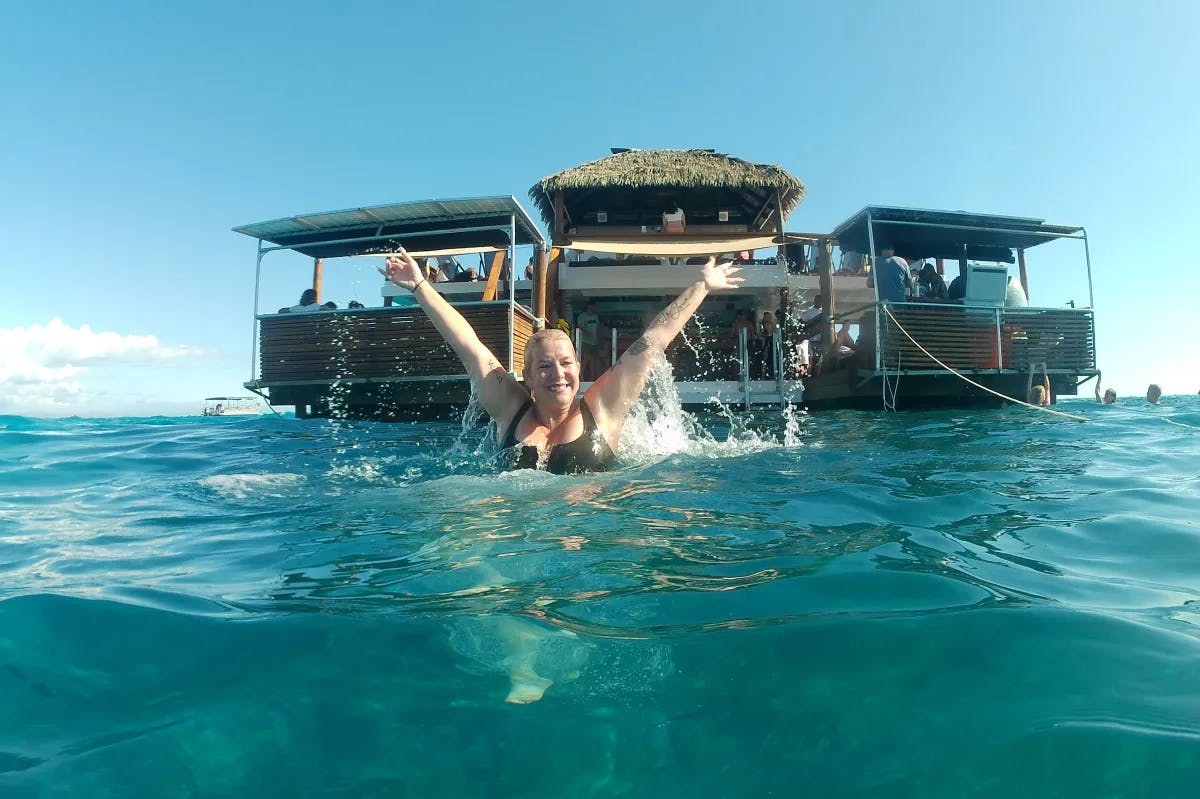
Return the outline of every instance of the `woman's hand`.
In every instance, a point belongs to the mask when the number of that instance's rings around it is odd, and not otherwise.
[[[418,283],[426,278],[421,267],[402,247],[397,253],[388,257],[384,267],[378,270],[388,281],[412,291]]]
[[[710,257],[703,268],[702,279],[706,289],[712,291],[719,289],[732,289],[744,282],[744,278],[739,276],[740,268],[734,267],[732,262],[717,263],[716,257]]]

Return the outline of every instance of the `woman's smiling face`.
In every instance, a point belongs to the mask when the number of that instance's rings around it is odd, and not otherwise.
[[[549,405],[566,406],[573,401],[579,389],[579,366],[572,343],[565,334],[541,337],[530,347],[526,361],[524,374],[527,386],[536,401]]]

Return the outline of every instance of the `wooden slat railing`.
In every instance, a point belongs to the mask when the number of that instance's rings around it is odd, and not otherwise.
[[[1025,369],[1028,365],[1044,363],[1052,370],[1086,371],[1095,369],[1094,319],[1091,311],[1082,309],[974,308],[945,304],[906,304],[889,306],[897,321],[926,349],[944,363],[956,369]],[[885,314],[880,319],[883,363],[893,370],[898,359],[901,370],[939,369],[938,365],[922,353]],[[997,361],[998,338],[1002,357]]]
[[[460,361],[420,308],[413,307],[260,316],[260,379],[263,383],[349,379],[453,376],[465,374]],[[457,307],[502,364],[508,360],[509,304],[503,302]],[[509,367],[519,372],[523,366],[524,345],[533,331],[532,315],[518,305],[513,321],[514,363]]]
[[[1003,313],[1004,331],[1011,331],[1011,335],[1004,335],[1005,359],[1020,368],[1030,364],[1045,363],[1048,369],[1090,371],[1096,366],[1094,319],[1092,311],[1078,309],[1005,309]]]

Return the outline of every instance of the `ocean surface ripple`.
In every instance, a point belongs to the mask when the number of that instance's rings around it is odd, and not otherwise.
[[[371,424],[286,418],[0,419],[0,795],[5,797],[230,796],[786,796],[1194,796],[1200,765],[1200,398],[1170,396],[1159,408],[1131,398],[1112,408],[1075,400],[1062,406],[1092,420],[1084,425],[1021,409],[900,413],[763,411],[650,421],[632,431],[616,472],[574,477],[497,470],[488,432],[458,423]]]

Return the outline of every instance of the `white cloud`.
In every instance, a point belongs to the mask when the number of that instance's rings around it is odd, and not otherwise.
[[[37,325],[0,330],[0,413],[36,416],[56,416],[86,413],[91,398],[84,381],[90,368],[99,366],[122,365],[141,365],[212,354],[193,347],[161,344],[154,335],[126,335],[107,331],[95,332],[88,324],[74,329],[56,318],[45,326]]]

